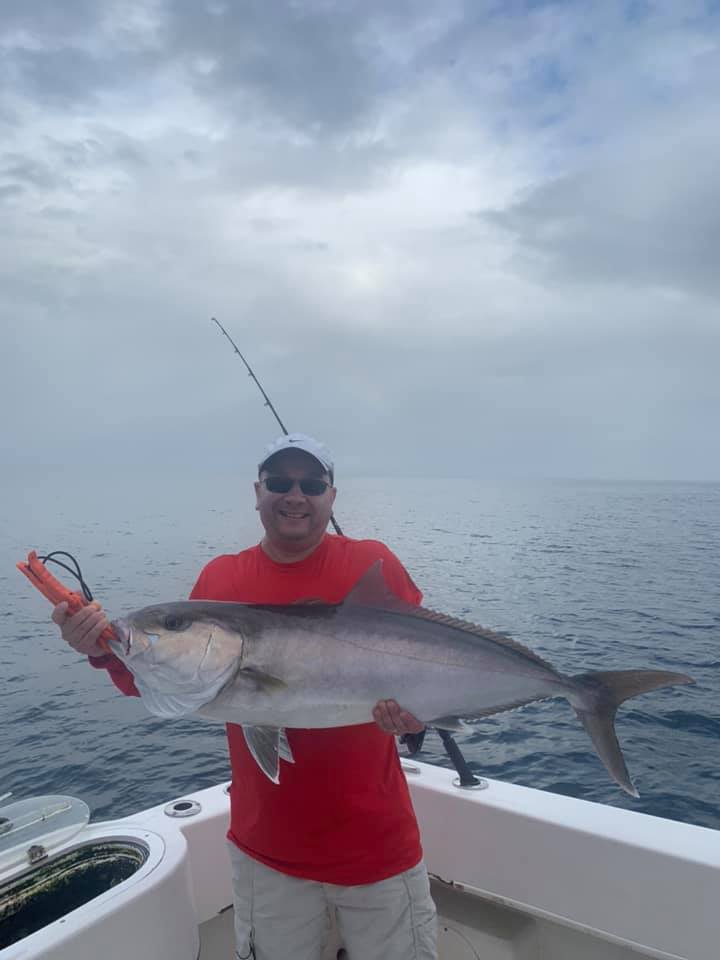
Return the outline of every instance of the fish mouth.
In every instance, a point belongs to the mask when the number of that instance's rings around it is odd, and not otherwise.
[[[122,619],[118,619],[111,622],[111,626],[115,636],[109,640],[109,645],[112,652],[121,657],[128,657],[132,646],[132,628],[128,622]]]

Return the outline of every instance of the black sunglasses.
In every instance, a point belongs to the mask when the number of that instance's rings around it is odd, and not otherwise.
[[[283,477],[279,476],[269,476],[260,481],[264,484],[269,492],[276,494],[285,494],[289,492],[297,481],[298,484],[302,493],[307,496],[320,496],[326,492],[330,484],[323,480],[313,477],[304,478],[296,481],[294,478]]]

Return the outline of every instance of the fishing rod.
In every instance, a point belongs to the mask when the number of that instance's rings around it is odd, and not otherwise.
[[[266,405],[270,409],[285,435],[289,433],[273,404],[248,362],[239,349],[232,338],[227,332],[221,323],[213,316],[210,322],[214,322],[231,344],[235,352],[241,359],[247,370],[249,375],[253,380],[262,394]],[[342,531],[333,514],[331,512],[330,521],[335,531],[338,535],[342,535]]]
[[[485,786],[484,781],[480,780],[473,775],[458,746],[449,731],[442,729],[437,730],[446,751],[459,776],[459,786],[468,788]],[[226,338],[242,361],[248,372],[262,394],[266,405],[270,409],[285,435],[289,433],[270,399],[248,362],[224,327],[216,318],[212,316],[211,321],[215,323]],[[411,757],[419,752],[422,746],[425,734],[424,730],[417,734],[405,734],[400,740],[407,746]],[[337,534],[342,536],[342,532],[332,513],[330,519]]]

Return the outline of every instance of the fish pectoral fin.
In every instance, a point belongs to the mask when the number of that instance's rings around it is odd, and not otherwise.
[[[454,732],[462,732],[465,730],[466,726],[460,718],[456,716],[445,716],[428,721],[428,726],[429,726]]]
[[[253,667],[247,667],[238,671],[238,675],[253,681],[256,685],[257,689],[262,690],[270,691],[274,689],[279,690],[286,688],[285,682],[279,678]]]
[[[289,762],[294,762],[291,749],[284,729],[265,726],[249,726],[243,725],[242,728],[246,743],[253,757],[260,768],[273,783],[280,783],[279,759],[283,759]]]
[[[294,763],[295,762],[285,729],[280,727],[279,732],[279,746],[278,746],[280,758],[290,763]]]

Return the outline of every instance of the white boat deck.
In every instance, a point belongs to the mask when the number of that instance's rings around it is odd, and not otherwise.
[[[720,832],[492,781],[486,791],[463,791],[454,786],[454,772],[421,763],[403,761],[423,834],[423,843],[439,917],[439,951],[441,960],[635,960],[641,955],[662,960],[716,960],[720,955]],[[232,912],[231,908],[201,925],[201,960],[221,960],[232,945]],[[340,942],[333,940],[323,960],[335,960]]]
[[[720,832],[494,781],[484,790],[463,791],[454,786],[455,772],[413,761],[403,763],[422,833],[423,846],[439,916],[439,949],[441,960],[638,960],[719,960],[720,947]],[[118,821],[90,824],[70,844],[131,842],[148,850],[144,864],[126,880],[0,952],[0,960],[127,960],[128,956],[166,960],[228,960],[234,955],[230,873],[225,836],[230,806],[225,788],[218,785]],[[329,943],[324,960],[335,960],[340,945],[336,938]]]

